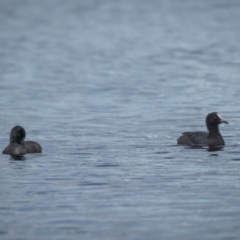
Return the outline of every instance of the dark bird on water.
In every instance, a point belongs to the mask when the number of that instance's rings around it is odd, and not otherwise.
[[[179,137],[177,141],[178,144],[187,145],[205,145],[212,146],[225,145],[224,139],[223,138],[219,130],[219,124],[224,123],[228,124],[228,122],[222,118],[220,114],[216,112],[211,112],[213,113],[209,113],[206,117],[206,125],[208,130],[208,134],[207,132],[185,132],[181,134],[183,135]]]
[[[28,153],[40,153],[42,152],[42,148],[41,145],[36,142],[32,141],[25,141],[26,133],[23,127],[19,126],[16,126],[12,128],[10,135],[10,141],[8,146],[4,149],[2,153],[4,154],[17,155],[22,155]]]

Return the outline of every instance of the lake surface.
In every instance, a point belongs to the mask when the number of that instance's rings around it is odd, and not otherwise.
[[[17,124],[23,126],[27,133],[26,139],[39,142],[43,148],[43,154],[29,154],[19,162],[6,155],[1,155],[0,164],[0,240],[64,239],[112,239],[116,240],[175,239],[239,239],[240,231],[240,71],[240,1],[206,0],[201,1],[181,0],[142,0],[102,1],[56,0],[48,1],[26,0],[0,0],[0,7],[0,145],[2,150],[8,145],[10,129]],[[176,140],[183,131],[205,130],[205,115],[216,110],[231,124],[219,126],[227,145],[221,151],[210,151],[206,148],[195,149],[176,145]]]

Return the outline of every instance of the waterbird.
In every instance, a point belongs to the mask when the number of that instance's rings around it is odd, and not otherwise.
[[[211,112],[213,113],[209,113],[206,117],[206,124],[208,131],[209,132],[199,132],[201,131],[195,132],[185,132],[178,138],[177,142],[178,144],[194,146],[192,145],[205,145],[212,146],[225,145],[224,139],[223,138],[219,130],[219,124],[223,123],[228,124],[228,122],[222,118],[222,116],[217,112]]]
[[[40,153],[42,152],[42,148],[40,144],[36,142],[32,141],[25,141],[26,133],[24,128],[20,126],[16,126],[12,128],[10,134],[10,138],[9,145],[4,149],[2,153],[4,154],[17,155],[22,155],[28,153]]]

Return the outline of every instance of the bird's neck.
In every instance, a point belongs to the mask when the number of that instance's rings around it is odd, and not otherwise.
[[[221,135],[219,131],[219,129],[218,125],[211,125],[207,127],[209,132],[209,137],[212,136]]]

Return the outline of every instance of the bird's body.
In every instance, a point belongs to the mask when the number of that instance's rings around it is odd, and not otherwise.
[[[184,132],[178,139],[178,144],[185,144],[189,145],[196,144],[207,144],[207,138],[208,134],[205,132]]]
[[[17,143],[11,143],[4,149],[2,153],[5,154],[19,155],[23,155],[27,153],[41,153],[42,151],[41,145],[36,142],[32,141],[25,141],[24,144],[25,145],[24,148],[21,144]]]

